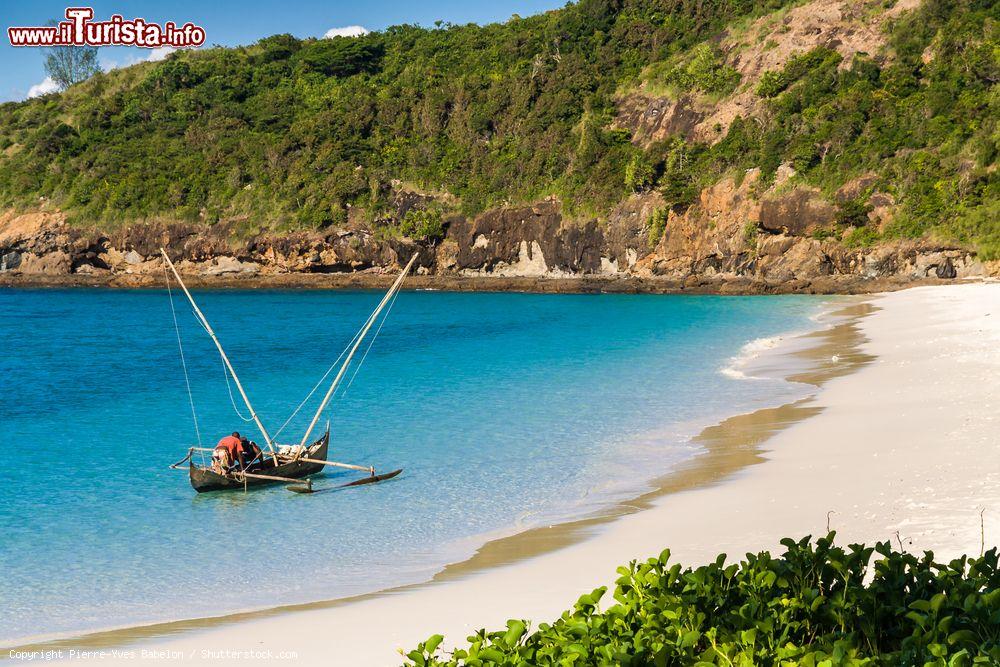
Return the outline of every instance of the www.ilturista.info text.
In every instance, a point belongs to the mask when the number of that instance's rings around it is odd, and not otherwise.
[[[171,20],[161,25],[138,18],[127,20],[120,15],[113,15],[108,21],[93,21],[94,11],[89,7],[70,7],[65,10],[66,19],[53,26],[35,27],[8,27],[8,36],[12,46],[100,46],[113,45],[155,48],[166,46],[180,48],[201,46],[205,42],[206,34],[203,28],[190,22],[180,26]]]

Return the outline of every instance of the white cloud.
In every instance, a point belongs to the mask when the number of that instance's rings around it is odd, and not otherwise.
[[[51,77],[46,77],[42,82],[31,86],[26,97],[31,98],[37,97],[55,92],[58,90],[58,86]]]
[[[127,67],[143,61],[134,55],[130,54],[125,56],[124,60],[116,60],[109,58],[99,57],[99,63],[103,71],[108,72],[117,69]]]
[[[176,50],[176,48],[171,46],[162,46],[151,50],[147,59],[147,60],[152,62],[164,60],[169,54]]]
[[[125,54],[121,60],[117,60],[105,57],[101,57],[99,60],[101,67],[106,73],[116,69],[128,67],[143,62],[156,62],[164,60],[171,52],[178,50],[174,47],[168,46],[164,46],[148,50],[143,50],[140,54],[132,53]]]
[[[355,37],[362,36],[370,32],[366,27],[356,25],[342,27],[329,29],[324,35],[323,38],[344,37]]]

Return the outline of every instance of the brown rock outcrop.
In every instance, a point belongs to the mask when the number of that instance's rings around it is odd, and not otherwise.
[[[779,185],[759,195],[759,171],[752,168],[739,179],[728,177],[702,191],[696,203],[685,210],[666,212],[666,225],[654,246],[650,244],[650,218],[666,208],[663,198],[655,192],[629,195],[604,220],[567,220],[560,202],[552,198],[533,204],[492,209],[470,219],[456,214],[446,219],[444,239],[421,241],[391,235],[380,221],[369,227],[356,220],[344,228],[284,234],[267,233],[239,241],[226,223],[202,229],[187,223],[140,223],[107,232],[70,226],[57,211],[0,214],[0,283],[26,283],[147,285],[163,280],[158,248],[165,247],[182,272],[203,283],[236,284],[250,282],[289,284],[282,276],[309,275],[378,276],[395,270],[417,252],[419,274],[452,286],[461,277],[483,278],[518,289],[553,278],[572,279],[579,289],[716,291],[726,293],[750,292],[860,290],[921,280],[944,280],[982,275],[988,271],[969,250],[926,240],[886,243],[870,248],[849,248],[829,235],[815,232],[836,230],[836,208],[813,189]],[[877,194],[868,201],[891,211],[891,200],[876,202]],[[782,183],[795,175],[787,168]]]
[[[762,229],[772,233],[783,233],[795,236],[807,236],[818,230],[832,226],[836,219],[836,208],[821,198],[817,190],[799,187],[779,196],[765,196],[760,206],[759,224]]]
[[[454,244],[453,270],[461,272],[488,273],[511,276],[553,276],[598,272],[601,268],[601,253],[604,243],[603,233],[594,220],[583,225],[567,224],[561,213],[561,206],[558,201],[550,200],[526,207],[511,207],[486,212],[473,219],[457,218],[449,225],[447,239]]]
[[[681,136],[691,140],[695,138],[695,129],[706,114],[706,110],[700,109],[692,96],[686,95],[675,101],[666,98],[651,96],[641,92],[635,92],[626,96],[618,102],[614,126],[629,129],[636,144],[644,145],[663,140],[671,136]]]

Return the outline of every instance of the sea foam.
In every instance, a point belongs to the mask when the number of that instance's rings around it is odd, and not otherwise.
[[[718,371],[723,375],[732,379],[743,380],[754,380],[767,379],[747,372],[749,366],[763,354],[776,348],[794,334],[784,334],[757,338],[743,345],[738,353],[729,359],[729,363]]]

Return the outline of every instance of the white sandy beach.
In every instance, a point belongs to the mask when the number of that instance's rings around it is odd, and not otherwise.
[[[862,348],[877,359],[853,374],[833,379],[818,392],[815,402],[823,412],[783,431],[766,443],[767,462],[748,468],[725,482],[658,498],[651,509],[628,515],[599,528],[594,536],[548,554],[452,580],[374,597],[336,607],[289,613],[130,646],[131,656],[100,659],[101,664],[135,664],[135,660],[202,664],[227,658],[225,651],[268,651],[275,660],[285,651],[296,654],[291,664],[381,666],[401,663],[397,648],[410,648],[437,631],[456,643],[479,627],[499,628],[510,617],[551,620],[586,591],[612,582],[616,565],[671,549],[678,562],[695,565],[726,551],[735,560],[748,551],[780,550],[779,538],[824,534],[828,515],[841,543],[893,539],[897,531],[909,551],[933,550],[941,559],[980,551],[980,510],[984,508],[986,548],[1000,540],[1000,287],[996,282],[912,289],[871,298],[879,309],[860,324],[869,341]],[[234,654],[230,662],[255,662],[254,656]]]

